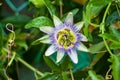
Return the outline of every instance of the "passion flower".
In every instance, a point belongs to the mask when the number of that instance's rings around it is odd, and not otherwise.
[[[83,22],[78,22],[78,23],[74,25],[73,22],[73,14],[71,12],[69,13],[68,14],[63,24],[61,20],[60,22],[60,19],[55,16],[53,16],[53,19],[55,27],[54,28],[49,26],[44,27],[40,27],[40,30],[44,32],[45,33],[46,33],[48,34],[40,39],[44,39],[43,43],[44,42],[45,43],[49,43],[52,45],[46,50],[45,55],[45,56],[49,56],[57,51],[57,62],[60,62],[61,60],[64,56],[66,53],[69,56],[74,63],[78,63],[78,58],[76,50],[84,51],[86,52],[89,50],[80,42],[83,41],[87,41],[87,39],[83,34],[79,33],[79,32],[83,26]]]

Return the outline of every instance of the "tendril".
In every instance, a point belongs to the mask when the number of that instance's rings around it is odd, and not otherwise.
[[[8,44],[9,48],[12,49],[10,48],[14,45],[15,35],[14,28],[13,24],[9,23],[7,24],[6,25],[6,29],[11,32],[13,36],[11,36],[13,37],[9,39]]]
[[[111,69],[110,67],[106,74],[105,78],[107,79],[105,80],[109,80],[112,79],[112,75],[109,75],[109,74],[111,70]]]
[[[7,57],[8,57],[8,62],[9,62],[4,71],[4,73],[6,76],[8,80],[13,80],[10,78],[9,77],[7,74],[7,70],[8,66],[10,66],[11,59],[10,61],[9,59],[11,56],[11,49],[14,44],[15,36],[14,28],[13,24],[9,23],[7,24],[6,25],[6,29],[10,32],[12,33],[12,37],[9,38],[8,43],[8,48],[7,53],[8,53]]]

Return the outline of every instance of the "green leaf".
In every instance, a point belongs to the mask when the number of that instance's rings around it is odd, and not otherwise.
[[[28,0],[31,2],[35,5],[36,8],[39,8],[44,5],[44,0]]]
[[[120,44],[117,38],[112,34],[104,33],[105,34],[101,34],[98,36],[104,37],[104,38],[109,40],[115,43]]]
[[[88,73],[91,78],[91,80],[106,80],[101,76],[96,74],[94,71],[90,70],[89,72],[88,70]]]
[[[94,0],[90,0],[87,5],[86,8],[86,15],[88,19],[89,20],[96,17],[98,15],[102,9],[104,7],[110,2],[113,0],[96,0],[98,1]]]
[[[58,16],[58,14],[57,10],[53,5],[50,0],[44,0],[45,4],[48,9],[51,16],[52,17],[54,15]]]
[[[69,79],[67,73],[63,72],[62,73],[62,80],[70,80],[72,79]]]
[[[26,24],[27,22],[31,20],[31,18],[25,15],[16,15],[18,16],[14,15],[16,16],[11,16],[3,19],[1,22],[5,24],[9,23],[8,22],[18,26],[22,25],[20,26],[22,26]]]
[[[52,73],[47,72],[43,74],[45,75],[41,77],[37,76],[36,75],[36,80],[46,80],[51,77],[54,76]]]
[[[3,3],[0,3],[0,7],[2,4]]]
[[[120,80],[120,61],[119,57],[115,56],[117,55],[112,54],[110,59],[108,61],[112,63],[112,65],[110,66],[112,70],[112,73],[114,80]]]
[[[71,12],[74,14],[72,15],[76,15],[79,10],[80,9],[76,8],[70,11]],[[69,12],[65,13],[62,17],[61,20],[64,21]]]
[[[119,42],[120,40],[120,32],[118,31],[114,28],[110,27],[110,30],[114,36],[118,39]]]
[[[70,60],[68,56],[64,56],[66,57],[64,58],[63,62],[61,62],[60,66],[62,71],[64,71],[68,69],[68,66],[71,61]]]
[[[120,17],[117,11],[115,11],[109,15],[106,20],[106,25],[108,26],[112,24],[116,21],[120,20]]]
[[[1,50],[3,45],[3,41],[2,37],[3,37],[2,33],[2,29],[0,25],[0,52]]]
[[[39,17],[38,17],[32,20],[27,24],[26,23],[25,28],[28,28],[26,29],[34,27],[39,28],[45,26],[52,26],[53,25],[52,21],[48,18],[43,16]]]
[[[93,45],[89,48],[90,53],[98,53],[103,52],[103,48],[105,48],[104,42],[100,42],[100,43]],[[104,49],[104,51],[105,51],[105,50]]]
[[[103,57],[105,53],[98,53],[100,54],[96,54],[95,58],[93,60],[90,65],[92,67],[96,64],[97,64],[98,61]]]
[[[111,50],[112,49],[119,49],[120,48],[120,44],[112,43],[110,45]]]
[[[87,23],[86,24],[90,23],[92,21],[90,20],[98,16],[100,12],[108,3],[112,1],[113,0],[90,0],[87,5],[86,8],[85,15],[84,13],[84,18],[87,18],[83,20],[88,20],[87,21]],[[86,22],[86,21],[85,21],[85,22]]]
[[[46,63],[51,69],[52,70],[56,72],[60,72],[60,69],[58,65],[56,64],[55,63],[50,57],[44,56],[43,57]]]
[[[28,46],[25,41],[19,40],[17,40],[15,41],[18,46],[19,44],[19,46],[24,48],[26,51],[28,48]]]

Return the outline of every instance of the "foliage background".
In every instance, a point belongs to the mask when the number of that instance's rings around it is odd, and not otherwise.
[[[108,77],[113,77],[109,80],[120,80],[119,76],[120,76],[120,25],[119,19],[120,21],[120,10],[119,12],[120,5],[120,1],[118,0],[62,0],[64,1],[58,0],[5,0],[1,0],[0,3],[0,80],[7,80],[11,79],[16,80],[36,80],[34,79],[41,80],[71,80],[70,70],[68,69],[72,69],[72,72],[75,80],[108,80]],[[38,39],[44,35],[45,34],[39,31],[39,27],[49,25],[53,25],[52,16],[53,15],[60,17],[60,9],[61,5],[63,8],[62,10],[63,16],[61,19],[63,22],[67,13],[71,11],[74,15],[74,23],[81,21],[84,21],[84,26],[81,32],[86,35],[89,41],[87,43],[83,43],[89,48],[90,52],[87,53],[78,51],[79,63],[77,64],[73,64],[67,56],[59,63],[55,63],[56,58],[56,54],[53,54],[53,55],[49,57],[45,57],[44,54],[45,50],[50,46],[39,42],[33,42]],[[14,33],[10,32],[6,28],[6,24],[7,24],[11,22],[14,26]],[[39,75],[36,71],[32,70],[28,67],[30,65],[24,65],[27,64],[28,63],[31,65],[36,69],[37,69],[42,72],[43,75]],[[14,44],[11,49],[9,49],[9,40],[12,40],[15,32],[15,37]],[[23,60],[27,62],[25,64],[22,62]],[[10,28],[11,30],[11,26],[7,26]],[[10,54],[8,56],[9,50]],[[14,5],[14,7],[12,6],[10,5]]]

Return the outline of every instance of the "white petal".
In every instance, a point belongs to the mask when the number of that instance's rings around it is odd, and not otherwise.
[[[41,43],[45,43],[50,44],[51,42],[50,37],[49,39],[49,35],[46,35],[44,36],[39,39]]]
[[[88,50],[86,46],[84,44],[80,43],[80,44],[77,48],[79,49],[77,50],[88,52]]]
[[[64,54],[65,52],[61,50],[60,49],[57,53],[57,61],[55,62],[60,62],[61,60],[64,56]]]
[[[65,20],[66,23],[69,23],[73,25],[73,16],[72,12],[69,12]]]
[[[45,54],[45,56],[49,56],[53,54],[55,51],[56,53],[56,50],[52,44],[46,51]]]
[[[45,33],[49,34],[53,31],[53,27],[47,26],[43,26],[45,27],[40,27],[40,30]]]
[[[53,19],[55,27],[59,27],[62,23],[60,19],[54,15],[53,14]]]
[[[82,21],[75,24],[75,25],[78,31],[80,31],[84,24],[84,22]]]
[[[46,35],[34,41],[32,44],[36,44],[40,42],[42,43],[46,43],[50,44],[51,42],[51,41],[49,37],[49,35]]]
[[[78,56],[75,50],[70,50],[72,51],[68,52],[68,54],[72,61],[77,64],[78,62]]]
[[[79,40],[84,41],[85,41],[85,42],[89,40],[85,37],[87,36],[84,36],[84,35],[80,33],[80,35],[81,39]]]

